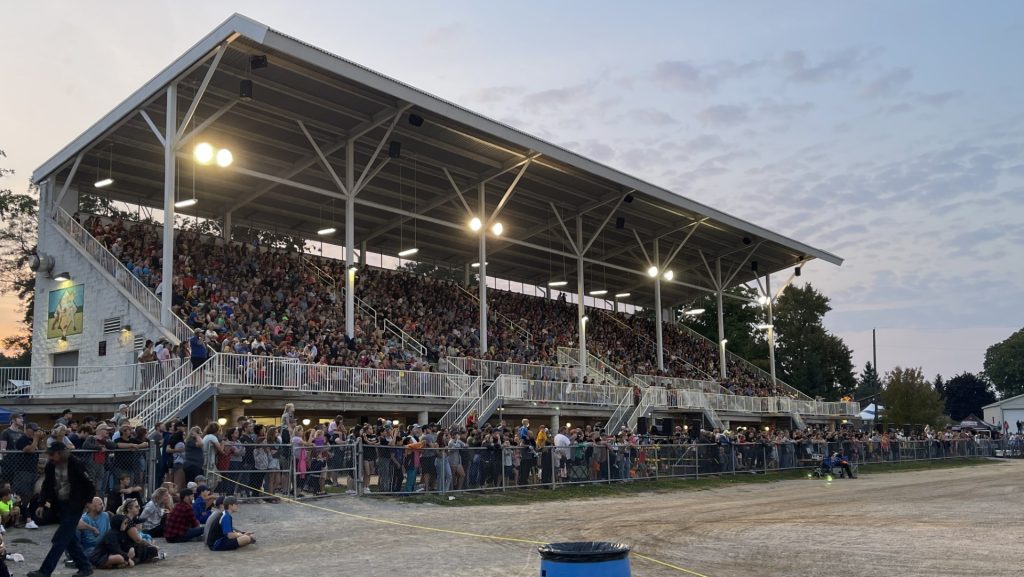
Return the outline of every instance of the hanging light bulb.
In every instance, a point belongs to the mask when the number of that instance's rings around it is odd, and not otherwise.
[[[672,270],[669,270],[665,272],[663,276],[664,276],[665,280],[670,281],[674,278],[674,274]]]
[[[499,222],[495,222],[491,228],[492,233],[496,236],[501,236],[503,229],[503,225]]]
[[[482,227],[482,221],[477,217],[473,217],[469,223],[470,229],[475,232],[480,230]]]
[[[657,267],[652,265],[647,269],[647,273],[651,278],[657,277],[658,273],[658,269]]]
[[[215,151],[212,145],[206,142],[201,142],[194,147],[194,158],[199,164],[208,165],[214,160]]]
[[[217,151],[216,156],[216,162],[219,167],[223,168],[227,167],[231,165],[233,161],[233,154],[228,148],[224,148]]]

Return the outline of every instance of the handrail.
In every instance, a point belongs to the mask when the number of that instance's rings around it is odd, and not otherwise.
[[[481,378],[475,377],[472,381],[469,387],[467,387],[438,422],[442,428],[450,428],[458,423],[464,423],[466,417],[479,400],[481,396],[480,387]]]
[[[490,380],[506,374],[532,379],[548,381],[577,381],[578,367],[539,365],[490,360],[471,357],[448,357],[447,360],[460,371],[466,373],[475,370],[486,380]]]
[[[645,382],[628,377],[617,370],[611,365],[587,351],[587,374],[599,381],[610,381],[624,387],[638,386],[644,389],[648,386]],[[580,366],[579,349],[572,347],[557,347],[557,354],[560,364]]]
[[[644,334],[615,316],[613,313],[603,309],[596,309],[605,317],[620,325],[626,330],[638,337],[654,348],[655,354],[657,350],[657,343],[648,336]],[[675,361],[680,363],[696,372],[696,373],[705,377],[709,380],[715,380],[713,376],[690,363],[681,357],[673,355],[669,360],[669,362]]]
[[[715,394],[724,394],[729,395],[734,393],[723,387],[718,382],[710,381],[652,375],[634,375],[634,378],[642,380],[650,386],[661,386],[668,384],[678,390],[699,390],[706,393]]]
[[[730,351],[726,350],[727,359],[728,359],[743,365],[758,375],[767,382],[772,382],[770,374],[749,361]],[[684,324],[677,324],[676,328],[685,331],[693,337],[706,342],[710,346],[719,354],[719,344],[715,342]],[[787,383],[776,377],[775,384],[783,390],[788,392],[797,398],[805,400],[812,400],[809,396]]]
[[[527,343],[533,343],[533,339],[532,335],[528,330],[512,320],[501,312],[492,309],[488,309],[488,315],[493,320],[498,320],[507,325],[515,332],[524,337]],[[479,296],[468,290],[459,284],[454,284],[458,289],[475,300],[479,303]]]
[[[128,396],[136,394],[150,386],[177,367],[181,360],[176,358],[168,360],[105,366],[35,367],[0,367],[0,397],[31,398],[60,398]]]
[[[156,319],[161,319],[161,302],[154,292],[139,279],[113,254],[78,222],[62,208],[58,208],[53,218],[60,228],[79,244],[119,285],[144,307],[149,314]],[[187,341],[193,334],[193,329],[178,316],[173,314],[171,318],[175,319],[174,326],[169,329],[179,344]]]

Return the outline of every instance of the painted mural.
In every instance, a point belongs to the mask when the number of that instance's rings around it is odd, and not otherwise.
[[[49,291],[47,327],[47,339],[61,338],[82,333],[84,313],[84,285],[80,284]]]

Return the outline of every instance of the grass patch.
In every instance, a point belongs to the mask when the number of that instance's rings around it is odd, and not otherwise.
[[[499,490],[455,494],[455,500],[449,500],[448,495],[416,495],[404,497],[381,495],[369,495],[375,498],[418,504],[432,504],[455,507],[475,506],[513,505],[640,494],[706,490],[732,486],[771,483],[784,480],[806,479],[808,469],[799,469],[760,474],[740,473],[722,476],[708,476],[697,479],[674,478],[653,480],[640,480],[624,483],[561,486],[557,489],[543,488],[509,489],[506,493]],[[879,474],[923,470],[951,469],[988,464],[999,461],[980,458],[863,465],[859,467],[859,474]]]

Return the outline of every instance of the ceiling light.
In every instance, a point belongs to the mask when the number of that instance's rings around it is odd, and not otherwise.
[[[223,168],[227,167],[231,165],[233,161],[233,155],[229,149],[224,148],[217,151],[216,156],[216,162],[218,166]]]
[[[497,222],[492,225],[491,229],[492,233],[496,236],[501,236],[503,230],[503,226],[501,222]]]
[[[97,181],[93,184],[95,188],[102,188],[110,185],[114,183],[113,179],[108,177]]]
[[[657,267],[652,265],[647,269],[647,273],[651,278],[657,277],[658,273],[658,269]]]
[[[550,281],[548,284],[549,287],[560,287],[568,285],[568,281],[563,280],[559,280],[557,281]]]
[[[417,253],[419,249],[414,247],[410,248],[400,251],[398,254],[399,257],[404,257],[413,255]]]
[[[205,142],[201,142],[194,147],[194,159],[199,163],[203,165],[209,165],[214,159],[215,151],[212,145]]]
[[[469,226],[472,231],[479,231],[482,227],[482,221],[477,217],[473,217],[469,223]]]
[[[591,296],[600,296],[605,295],[609,292],[608,291],[604,289],[599,289],[601,290],[594,290],[587,293]]]
[[[253,402],[254,401],[250,398],[245,398],[240,401],[244,404],[252,404]]]
[[[70,281],[71,277],[70,273],[66,272],[61,272],[54,276],[54,281],[61,282]]]
[[[311,420],[307,418],[305,419],[303,419],[302,422],[303,426],[309,426],[311,422]]]
[[[334,234],[337,230],[335,227],[326,227],[328,228],[324,228],[317,231],[317,234],[322,236]]]
[[[218,425],[223,426],[225,426],[227,423],[227,419],[223,417],[219,418],[217,420]]]
[[[684,314],[690,316],[694,316],[702,314],[706,311],[702,308],[696,308],[698,309],[693,309],[684,311]]]
[[[395,419],[392,421],[392,425],[394,426],[398,426],[400,423],[401,422],[397,419]]]
[[[478,262],[474,262],[476,263],[472,263],[471,266],[473,268],[478,268],[480,267],[480,263]],[[489,264],[489,262],[485,261],[485,265]]]
[[[674,278],[674,274],[672,270],[669,270],[664,273],[663,278],[664,276],[665,280],[670,281]]]
[[[198,201],[196,198],[185,199],[174,203],[174,208],[187,208],[196,205]]]
[[[626,298],[632,295],[628,292],[623,292],[625,293],[617,293],[614,298]]]

